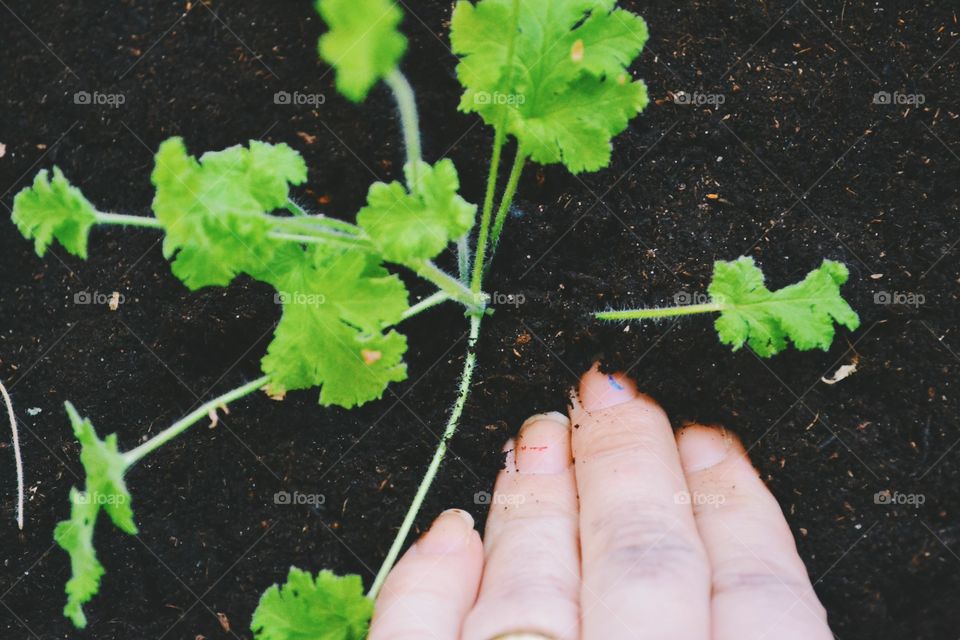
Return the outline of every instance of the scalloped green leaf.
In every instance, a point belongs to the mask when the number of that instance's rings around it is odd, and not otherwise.
[[[366,206],[357,213],[357,222],[367,233],[385,259],[391,262],[411,265],[434,258],[452,241],[468,232],[474,224],[476,207],[458,195],[459,181],[456,169],[451,159],[444,159],[431,166],[424,162],[419,163],[415,172],[409,163],[405,168],[408,188],[396,181],[389,183],[377,182],[370,187]]]
[[[596,170],[609,165],[613,138],[624,130],[631,119],[645,108],[649,100],[645,83],[632,80],[628,68],[641,51],[649,35],[644,19],[624,9],[615,9],[613,0],[552,0],[548,4],[537,0],[481,0],[475,4],[462,0],[456,5],[451,24],[451,41],[454,52],[462,57],[456,71],[465,91],[458,106],[462,111],[478,113],[489,126],[504,126],[507,134],[513,135],[530,158],[541,164],[562,163],[573,173]],[[510,49],[510,35],[513,24],[513,53]]]
[[[854,331],[859,325],[859,316],[840,295],[840,288],[848,279],[848,270],[843,264],[825,259],[819,268],[811,272],[800,282],[772,291],[765,286],[762,272],[750,257],[742,257],[735,261],[719,261],[715,263],[713,278],[708,290],[712,301],[721,306],[721,314],[714,323],[721,341],[737,350],[747,343],[758,356],[769,357],[784,350],[790,340],[798,350],[822,349],[828,350],[833,340],[835,323]]]
[[[40,171],[35,178],[32,186],[24,189],[18,193],[14,200],[12,219],[24,237],[34,241],[36,253],[42,257],[55,239],[70,253],[85,259],[87,255],[87,244],[90,230],[96,221],[96,210],[79,189],[70,184],[58,167],[54,167],[52,181],[47,170]]]
[[[282,585],[275,584],[265,591],[252,618],[251,625],[255,640],[362,640],[366,635],[373,609],[373,602],[364,596],[361,578],[355,575],[339,576],[326,569],[314,575],[291,566],[286,582]]]
[[[363,251],[334,249],[326,245],[313,245],[301,261],[290,259],[285,274],[271,282],[278,290],[278,300],[283,304],[283,314],[261,365],[264,372],[271,376],[271,387],[274,392],[320,387],[320,405],[336,405],[349,408],[381,397],[389,382],[405,380],[407,373],[403,357],[407,347],[406,336],[383,328],[399,322],[408,306],[407,291],[402,281],[382,268],[377,258]]]
[[[318,0],[315,7],[330,30],[319,39],[318,49],[320,57],[336,69],[336,85],[339,92],[356,103],[364,100],[372,86],[395,69],[407,46],[407,40],[397,29],[403,17],[403,13],[394,2],[387,0]]]

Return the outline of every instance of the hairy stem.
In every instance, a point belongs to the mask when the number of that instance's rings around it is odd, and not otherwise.
[[[471,257],[469,243],[469,234],[463,234],[457,241],[458,274],[461,281],[466,284],[469,282],[470,262]]]
[[[285,209],[295,216],[304,216],[308,215],[307,211],[297,203],[291,199],[288,198],[287,202],[284,206]]]
[[[599,320],[616,320],[649,319],[671,317],[692,314],[715,312],[721,311],[725,308],[720,303],[705,303],[707,304],[686,305],[662,308],[637,309],[617,311],[598,312],[593,315]]]
[[[501,153],[506,135],[506,110],[504,110],[498,123],[495,127],[495,136],[481,218],[481,222],[474,259],[471,287],[475,292],[480,293],[485,269],[485,254],[491,220],[496,183],[498,176]],[[514,0],[504,63],[509,69],[512,76],[512,60],[514,55],[516,36],[519,23],[519,13],[520,5],[519,0]]]
[[[471,311],[481,311],[485,305],[482,294],[475,293],[459,280],[438,267],[430,261],[423,261],[416,265],[411,265],[419,276],[435,284],[453,299],[458,301]]]
[[[497,127],[495,133],[485,195],[482,209],[480,226],[477,238],[477,246],[474,254],[473,273],[471,281],[471,289],[478,293],[481,289],[484,259],[490,226],[496,185],[502,149],[505,137],[504,127]]]
[[[194,424],[210,415],[211,411],[216,411],[218,407],[226,405],[233,401],[250,394],[266,385],[269,380],[269,376],[263,376],[221,395],[205,403],[144,443],[122,455],[128,467],[133,465],[144,457],[162,446],[179,435]]]
[[[97,224],[107,224],[144,227],[162,229],[163,225],[159,220],[152,216],[139,216],[123,214],[118,214],[95,211]]]
[[[517,186],[528,156],[522,147],[518,147],[512,168],[495,219],[491,235],[489,257],[488,262],[492,261],[494,255],[497,249],[502,230],[506,220],[507,214],[516,192]]]
[[[289,233],[278,231],[269,232],[268,237],[275,239],[289,241],[304,244],[322,244],[327,243],[338,244],[353,248],[369,248],[369,242],[364,239],[338,232],[318,229],[302,229],[297,233]]]
[[[323,216],[308,216],[286,217],[268,216],[272,225],[279,231],[288,231],[292,232],[307,231],[329,232],[351,237],[358,237],[364,234],[363,230],[356,226],[340,221],[333,222],[333,219]]]
[[[24,478],[23,465],[18,430],[15,413],[13,409],[12,402],[5,386],[0,381],[0,395],[2,395],[7,411],[12,437],[12,444],[14,452],[18,491],[17,510],[17,521],[19,529],[23,531],[24,523]]]
[[[401,124],[406,152],[407,163],[411,165],[411,170],[413,177],[413,182],[416,183],[417,164],[421,159],[421,147],[418,114],[413,90],[406,78],[398,69],[394,69],[385,77],[385,81],[394,93],[401,119]],[[408,185],[409,189],[413,189],[413,185]]]
[[[459,385],[459,392],[436,450],[403,521],[367,595],[370,599],[375,599],[380,591],[387,576],[394,565],[418,513],[445,456],[448,443],[456,432],[471,385],[476,362],[475,348],[477,343],[482,315],[472,315],[470,319],[470,329],[467,352]]]
[[[405,320],[421,313],[448,300],[452,299],[445,291],[438,291],[410,307],[402,314],[401,320]]]
[[[355,234],[360,234],[363,232],[361,228],[354,224],[321,214],[311,214],[295,203],[288,200],[288,204],[285,208],[295,214],[291,217],[269,216],[277,224],[308,225],[318,225],[325,226],[342,231]],[[291,209],[291,205],[296,209]],[[294,212],[299,210],[299,214]]]

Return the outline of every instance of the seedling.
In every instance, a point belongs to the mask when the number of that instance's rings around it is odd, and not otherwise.
[[[477,233],[472,234],[478,209],[459,196],[458,172],[450,160],[423,161],[414,90],[398,68],[407,40],[397,29],[403,14],[391,0],[318,0],[317,9],[330,29],[319,41],[319,55],[336,69],[336,87],[346,97],[359,103],[380,79],[392,90],[398,106],[406,152],[403,181],[373,184],[354,224],[307,210],[290,198],[289,188],[306,182],[306,163],[291,147],[258,142],[192,157],[179,137],[165,141],[155,155],[153,217],[101,212],[56,168],[43,172],[15,198],[13,220],[41,257],[54,240],[75,256],[86,258],[90,229],[98,224],[148,227],[164,232],[163,250],[176,276],[190,289],[227,285],[240,273],[271,285],[283,304],[283,314],[261,364],[264,376],[208,402],[134,450],[121,452],[115,435],[99,440],[92,425],[67,405],[87,476],[84,490],[73,489],[71,518],[59,524],[54,538],[70,553],[73,575],[67,585],[66,615],[80,628],[87,623],[82,606],[96,594],[104,571],[93,550],[93,526],[102,509],[123,532],[137,532],[124,475],[132,465],[220,407],[262,388],[277,396],[291,390],[319,388],[319,404],[352,407],[380,397],[389,383],[406,379],[406,337],[395,328],[405,320],[449,300],[463,305],[469,324],[468,347],[456,397],[442,436],[414,498],[369,592],[364,597],[359,576],[338,577],[323,570],[316,578],[293,568],[285,585],[268,589],[253,617],[253,631],[260,640],[307,638],[353,639],[364,636],[375,598],[400,552],[458,426],[476,366],[475,349],[488,304],[483,285],[526,162],[562,164],[574,173],[598,170],[610,162],[611,142],[648,103],[646,87],[626,70],[647,42],[647,27],[640,17],[606,2],[551,1],[549,10],[534,0],[463,0],[456,5],[451,24],[451,46],[461,58],[456,72],[464,88],[459,110],[477,113],[495,132]],[[411,306],[404,283],[385,265],[407,268],[436,287],[436,291]],[[499,166],[509,136],[517,142],[513,164],[498,201]],[[458,274],[446,273],[433,260],[455,242]]]
[[[721,342],[730,345],[736,351],[746,344],[758,355],[768,357],[783,351],[789,339],[798,350],[829,349],[834,336],[834,322],[854,331],[859,325],[859,316],[840,295],[840,287],[848,279],[848,270],[843,264],[825,259],[819,268],[811,272],[800,282],[772,291],[765,286],[763,274],[751,258],[742,257],[732,262],[719,261],[715,263],[713,277],[708,289],[710,302],[670,307],[599,312],[593,315],[601,320],[617,321],[655,319],[705,313],[719,313],[715,326]]]

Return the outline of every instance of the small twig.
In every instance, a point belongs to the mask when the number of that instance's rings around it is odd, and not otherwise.
[[[19,435],[11,399],[5,386],[0,381],[0,394],[2,394],[7,410],[12,436],[12,445],[14,450],[18,488],[17,522],[20,530],[24,529],[24,478],[23,465],[19,440]]]

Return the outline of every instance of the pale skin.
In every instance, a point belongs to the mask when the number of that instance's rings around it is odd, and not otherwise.
[[[624,376],[603,374],[595,367],[584,375],[567,416],[556,412],[531,416],[505,448],[507,462],[497,478],[483,540],[466,510],[454,509],[443,512],[393,569],[376,603],[369,640],[609,640],[643,638],[681,640],[830,640],[833,636],[781,509],[756,472],[737,438],[719,426],[687,425],[675,433],[662,409]]]

